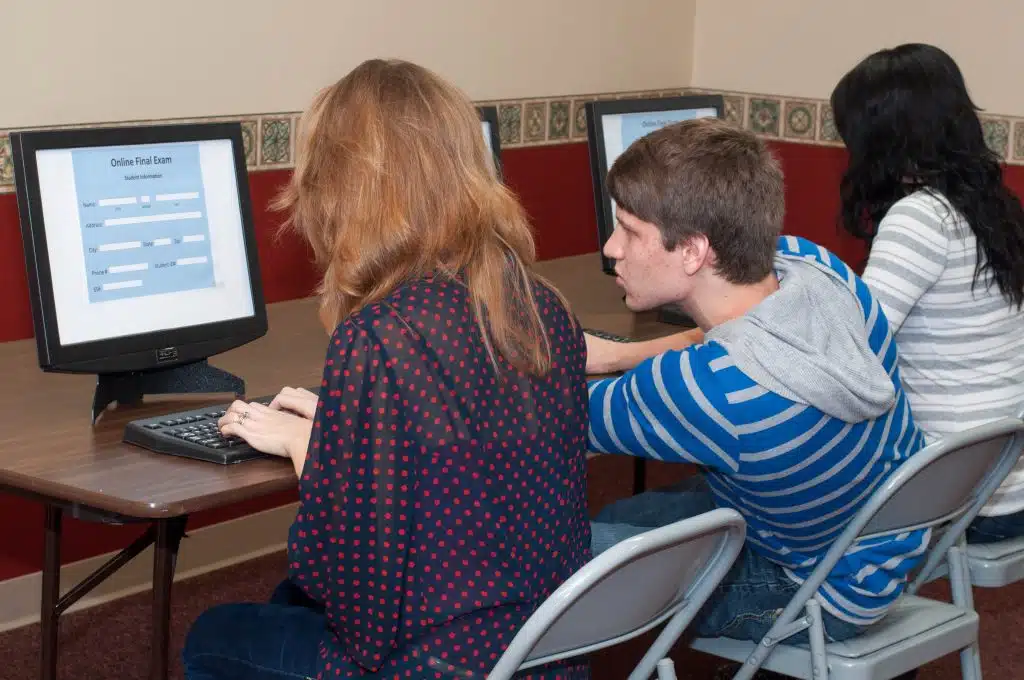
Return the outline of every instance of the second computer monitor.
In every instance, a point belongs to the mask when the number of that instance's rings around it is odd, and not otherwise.
[[[492,154],[498,176],[502,176],[502,167],[501,150],[499,128],[497,109],[495,106],[478,106],[477,108],[481,123],[484,140]]]
[[[725,108],[722,95],[698,95],[661,98],[638,98],[590,102],[586,106],[590,158],[600,247],[602,251],[615,226],[614,203],[607,190],[606,178],[608,171],[618,156],[636,140],[669,124],[702,117],[721,117]],[[611,273],[615,264],[602,253],[602,265],[605,271]]]

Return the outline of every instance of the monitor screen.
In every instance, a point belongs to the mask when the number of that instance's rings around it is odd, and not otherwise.
[[[502,176],[503,168],[502,164],[500,138],[497,111],[496,106],[479,106],[477,108],[480,118],[483,136],[486,144],[491,153],[495,163],[495,167],[499,177]]]
[[[602,250],[614,227],[614,202],[608,193],[605,180],[609,169],[621,153],[638,139],[669,124],[702,117],[720,117],[724,108],[723,98],[719,95],[703,95],[664,98],[628,99],[592,102],[587,104],[588,139],[600,246]],[[615,264],[602,254],[603,268],[610,273]]]
[[[37,334],[46,336],[49,363],[62,363],[59,354],[71,360],[112,359],[119,353],[217,339],[240,329],[247,335],[265,324],[244,161],[237,125],[201,125],[22,133],[16,141],[17,182],[26,248],[27,261],[38,304]]]

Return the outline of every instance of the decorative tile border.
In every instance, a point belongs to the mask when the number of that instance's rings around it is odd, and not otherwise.
[[[832,111],[827,101],[795,97],[725,91],[705,88],[681,88],[664,90],[624,92],[529,99],[482,101],[477,103],[497,106],[502,148],[513,148],[585,142],[587,134],[585,104],[590,101],[642,97],[667,97],[685,94],[723,94],[725,103],[724,119],[736,126],[751,130],[766,138],[796,143],[841,146]],[[299,112],[283,112],[251,115],[178,120],[132,121],[128,125],[184,122],[240,121],[248,168],[255,171],[293,167]],[[984,115],[982,119],[985,138],[990,147],[1007,163],[1024,165],[1024,117]],[[8,132],[0,129],[0,194],[13,191],[13,167]],[[96,125],[60,126],[67,128],[90,127],[107,127],[126,123],[105,123]]]

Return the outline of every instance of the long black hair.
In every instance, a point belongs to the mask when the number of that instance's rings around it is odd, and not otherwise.
[[[924,44],[906,44],[871,54],[841,79],[830,97],[837,128],[849,152],[849,164],[841,183],[841,225],[855,236],[870,243],[883,216],[896,201],[919,188],[940,194],[965,220],[977,238],[978,255],[974,284],[985,271],[1007,300],[1019,309],[1024,305],[1024,210],[1019,199],[1004,185],[999,156],[987,146],[980,121],[961,72],[954,60],[939,48]]]

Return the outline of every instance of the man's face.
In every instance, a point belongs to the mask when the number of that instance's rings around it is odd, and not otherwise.
[[[666,250],[660,230],[652,223],[644,221],[616,206],[616,227],[604,247],[603,252],[606,257],[616,260],[615,270],[618,284],[625,290],[627,307],[634,311],[648,310],[669,303],[681,302],[688,296],[692,287],[692,277],[696,272],[683,244],[671,251]]]

